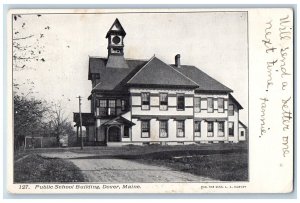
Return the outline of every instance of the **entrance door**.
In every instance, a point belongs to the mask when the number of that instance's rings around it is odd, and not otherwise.
[[[108,142],[120,142],[121,140],[121,132],[120,128],[116,126],[113,126],[109,128],[108,135]]]

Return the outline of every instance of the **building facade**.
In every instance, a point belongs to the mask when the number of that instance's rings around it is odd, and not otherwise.
[[[108,58],[93,57],[89,58],[88,78],[92,84],[91,94],[89,98],[91,106],[91,113],[82,113],[82,124],[86,129],[85,142],[97,145],[132,144],[145,145],[155,143],[166,145],[204,143],[222,143],[245,141],[247,136],[247,127],[239,119],[239,111],[243,109],[239,103],[232,95],[233,91],[194,66],[181,65],[180,60],[180,54],[176,55],[174,64],[167,64],[155,56],[148,60],[124,59],[124,39],[126,32],[117,18],[106,35],[108,42]],[[78,113],[74,113],[74,121],[78,129],[80,122]]]

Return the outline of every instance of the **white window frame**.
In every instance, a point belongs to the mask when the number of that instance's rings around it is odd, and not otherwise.
[[[207,137],[214,137],[214,122],[212,121],[208,121],[207,124]],[[209,126],[211,123],[211,129],[212,129],[210,132]]]
[[[176,125],[176,137],[179,138],[184,138],[185,136],[185,121],[183,120],[177,120]],[[182,127],[180,129],[179,127],[179,123],[182,123]]]
[[[159,122],[159,137],[162,138],[168,138],[168,121],[166,120],[162,120],[160,121]],[[164,129],[163,127],[162,129],[162,123],[165,123],[166,124]],[[165,132],[162,132],[162,130],[165,130]]]
[[[198,113],[201,112],[201,97],[195,97],[194,100],[194,112]],[[197,104],[198,102],[198,106]]]
[[[195,121],[194,124],[195,125],[194,129],[195,137],[201,137],[201,121]],[[199,125],[199,130],[196,131],[196,126]]]
[[[148,92],[142,92],[141,95],[141,109],[144,110],[150,110],[150,101],[151,97],[150,99],[150,93]],[[144,98],[148,98],[148,103],[149,104],[143,104],[143,102],[147,102],[147,101],[143,101],[143,97],[144,99],[143,95],[148,95]]]
[[[212,97],[208,97],[207,100],[207,112],[209,113],[213,113],[214,111],[214,99]],[[210,102],[211,100],[211,107],[210,107],[209,103],[210,104],[209,100]]]
[[[141,120],[141,138],[150,138],[150,120]],[[147,130],[149,131],[144,131],[145,128],[143,128],[143,122],[147,122],[148,124],[147,123],[148,127]]]
[[[224,111],[224,105],[225,101],[224,103],[224,98],[218,98],[218,102],[217,100],[218,106],[218,111],[219,113],[223,113]]]
[[[164,110],[164,111],[168,110],[168,93],[160,93],[159,96],[159,106],[160,110]],[[166,95],[166,101],[162,101],[162,95]],[[162,102],[166,102],[166,104],[162,104]]]

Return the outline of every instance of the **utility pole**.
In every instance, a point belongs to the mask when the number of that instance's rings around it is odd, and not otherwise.
[[[82,121],[81,106],[81,96],[77,97],[79,100],[79,109],[80,123],[80,131],[81,145],[81,150],[83,150],[83,143],[82,128]]]

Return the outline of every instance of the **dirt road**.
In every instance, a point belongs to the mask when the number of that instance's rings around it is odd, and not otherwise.
[[[128,160],[111,158],[104,158],[102,159],[88,158],[93,156],[90,154],[79,154],[71,152],[64,152],[60,153],[44,153],[40,155],[46,157],[67,159],[75,164],[81,170],[88,182],[107,183],[118,183],[141,182],[145,183],[150,182],[208,182],[213,181],[212,179],[194,175],[193,174],[176,171],[172,170],[172,169],[160,166],[154,166],[143,164]]]

